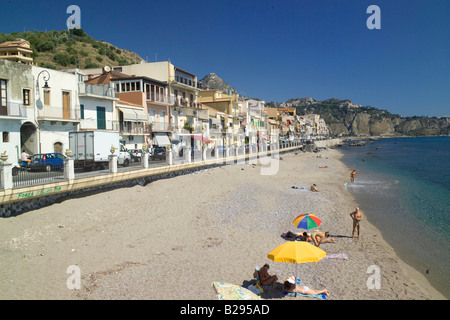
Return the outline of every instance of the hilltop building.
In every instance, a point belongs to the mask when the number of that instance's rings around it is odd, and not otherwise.
[[[0,59],[4,59],[24,64],[31,65],[33,64],[33,59],[32,55],[33,51],[31,48],[30,43],[25,40],[21,39],[16,41],[8,41],[0,44]]]

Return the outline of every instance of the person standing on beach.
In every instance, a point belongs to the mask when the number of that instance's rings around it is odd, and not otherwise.
[[[354,212],[350,213],[350,215],[353,220],[353,224],[352,239],[354,239],[355,230],[357,229],[358,235],[358,240],[360,236],[360,223],[363,219],[363,216],[359,208],[357,207]]]
[[[350,178],[351,182],[354,182],[356,174],[356,170],[353,170],[351,173]]]

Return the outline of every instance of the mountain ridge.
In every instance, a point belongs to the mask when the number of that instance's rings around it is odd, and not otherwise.
[[[269,107],[276,107],[280,108],[295,107],[297,115],[303,115],[311,113],[319,114],[325,121],[329,129],[332,136],[423,136],[450,135],[450,117],[440,117],[442,118],[422,116],[404,117],[397,114],[393,114],[386,110],[376,108],[370,106],[356,105],[349,99],[342,100],[337,98],[332,98],[324,100],[317,100],[310,97],[305,98],[294,98],[281,103],[271,102],[265,103]]]

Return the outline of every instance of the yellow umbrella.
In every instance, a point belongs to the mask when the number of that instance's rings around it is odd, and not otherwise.
[[[274,249],[273,251],[269,253],[267,257],[275,262],[296,263],[296,277],[297,275],[297,267],[299,263],[317,262],[326,256],[326,252],[311,244],[307,242],[301,241],[295,241],[291,242],[287,242]]]

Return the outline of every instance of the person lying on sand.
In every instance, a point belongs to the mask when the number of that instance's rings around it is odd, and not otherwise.
[[[272,277],[268,272],[269,268],[270,268],[268,264],[266,264],[260,269],[259,273],[260,281],[263,286],[267,286],[271,285],[271,287],[272,291],[275,287],[278,278],[276,275],[272,275]]]
[[[329,239],[328,239],[330,235],[328,231],[324,233],[320,231],[316,231],[311,234],[307,234],[305,231],[303,234],[303,238],[308,242],[313,242],[315,246],[320,247],[318,246],[322,243],[335,243],[335,240],[331,238]]]
[[[332,238],[328,238],[330,237],[330,233],[328,231],[324,233],[325,232],[318,231],[316,231],[312,233],[313,238],[315,238],[318,244],[319,243],[336,243],[334,239]]]
[[[296,285],[288,281],[285,281],[284,284],[283,290],[286,292],[295,292],[307,295],[317,295],[323,293],[329,296],[330,292],[326,289],[320,290],[315,290],[311,289],[306,286],[298,285]]]
[[[314,184],[310,187],[310,191],[314,192],[318,192],[320,191],[316,188],[316,184]]]
[[[357,207],[354,212],[350,213],[350,215],[353,221],[353,228],[352,235],[352,239],[354,239],[355,230],[357,229],[358,235],[358,240],[360,236],[360,223],[363,219],[363,216],[359,208]]]

